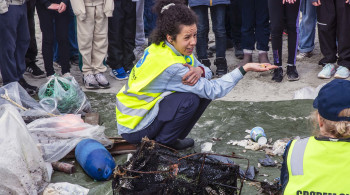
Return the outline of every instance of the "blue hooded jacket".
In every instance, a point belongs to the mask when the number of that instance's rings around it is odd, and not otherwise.
[[[223,4],[230,4],[230,0],[189,0],[189,6],[191,7],[203,5],[209,6],[213,6]]]

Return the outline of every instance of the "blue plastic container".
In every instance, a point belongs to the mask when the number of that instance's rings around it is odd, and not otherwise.
[[[94,179],[99,181],[108,180],[112,174],[114,169],[116,165],[114,159],[108,151],[102,144],[95,140],[91,139],[85,139],[78,143],[75,149],[75,156],[77,160],[81,166],[88,175]]]

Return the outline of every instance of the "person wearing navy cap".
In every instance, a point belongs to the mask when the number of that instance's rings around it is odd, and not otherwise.
[[[350,173],[350,169],[348,165],[350,164],[350,102],[350,81],[347,80],[335,79],[321,88],[318,95],[314,101],[313,106],[316,110],[313,114],[313,119],[315,123],[315,127],[318,127],[313,136],[298,140],[294,140],[288,143],[283,156],[284,160],[281,171],[281,181],[284,195],[294,194],[315,194],[349,194],[350,180],[347,178]]]

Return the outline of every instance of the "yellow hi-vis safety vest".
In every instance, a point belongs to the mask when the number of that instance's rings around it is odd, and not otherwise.
[[[289,176],[288,182],[284,190],[284,195],[350,195],[350,143],[342,141],[319,141],[312,137],[301,139],[302,140],[294,140],[291,144],[289,151],[288,150],[287,164]]]
[[[166,45],[163,48],[163,41],[159,45],[153,44],[146,49],[143,56],[133,68],[131,71],[127,84],[117,93],[116,117],[118,124],[129,128],[133,130],[160,99],[172,92],[167,91],[160,93],[141,92],[141,90],[149,84],[167,68],[172,65],[177,63],[194,65],[194,60],[193,55],[189,56],[179,56],[174,53],[170,47]]]

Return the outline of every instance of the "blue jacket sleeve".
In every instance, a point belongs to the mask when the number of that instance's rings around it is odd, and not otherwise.
[[[209,99],[215,99],[220,98],[224,96],[231,91],[236,84],[244,77],[238,68],[218,79],[214,80],[209,80],[205,78],[200,78],[197,83],[193,86],[186,85],[182,83],[182,77],[190,70],[181,64],[174,64],[169,67],[160,75],[156,79],[152,81],[153,82],[144,89],[149,92],[162,92],[167,91],[186,92],[190,92],[198,95],[199,97]]]

